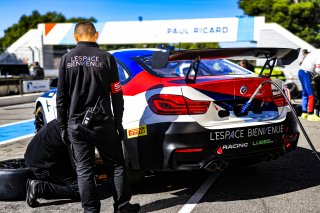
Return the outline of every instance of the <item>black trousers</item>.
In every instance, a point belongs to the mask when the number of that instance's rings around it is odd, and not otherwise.
[[[75,200],[79,198],[77,179],[76,175],[70,163],[66,162],[66,164],[62,165],[56,165],[49,168],[44,169],[38,168],[30,168],[35,176],[39,182],[36,189],[37,191],[38,198],[53,199],[71,199]],[[69,157],[67,160],[70,161]]]
[[[100,212],[100,202],[97,191],[94,174],[94,159],[95,161],[94,150],[96,146],[100,155],[107,167],[108,173],[113,181],[113,190],[114,208],[116,210],[128,203],[131,198],[131,194],[126,175],[122,145],[112,119],[108,119],[107,121],[93,121],[91,130],[79,124],[74,126],[69,125],[68,130],[69,138],[70,140],[78,178],[78,183],[83,209],[84,207],[84,212]]]

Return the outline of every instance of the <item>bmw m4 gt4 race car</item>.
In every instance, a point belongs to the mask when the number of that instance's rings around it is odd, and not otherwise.
[[[125,156],[133,169],[158,171],[177,170],[191,170],[205,168],[211,171],[218,169],[223,169],[230,163],[249,163],[275,159],[295,149],[299,138],[299,132],[291,110],[281,92],[273,85],[267,83],[263,85],[249,106],[243,111],[243,107],[263,81],[270,80],[269,76],[257,75],[239,66],[227,59],[249,59],[266,58],[265,68],[272,69],[275,64],[289,64],[297,58],[298,54],[297,50],[282,48],[230,48],[228,49],[208,49],[196,50],[166,51],[158,49],[132,49],[111,51],[117,62],[119,75],[123,91],[125,108],[124,112],[123,123],[126,133],[124,140]],[[52,88],[36,100],[36,127],[40,128],[44,123],[56,118],[56,89]],[[284,83],[280,80],[277,84],[285,91]]]

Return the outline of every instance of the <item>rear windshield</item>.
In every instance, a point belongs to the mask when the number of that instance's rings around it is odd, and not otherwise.
[[[200,63],[198,72],[198,76],[208,76],[229,75],[243,75],[252,74],[252,72],[230,61],[223,59],[203,59]],[[151,62],[152,56],[139,57],[139,58],[143,64],[147,66],[149,70],[158,76],[163,77],[175,77],[179,76],[181,77],[185,77],[188,71],[190,65],[192,61],[191,60],[187,60],[171,61],[166,64],[166,66],[160,69],[152,69]],[[190,73],[190,76],[194,75],[193,68]]]

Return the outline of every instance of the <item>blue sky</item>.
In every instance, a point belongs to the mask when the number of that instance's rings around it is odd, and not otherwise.
[[[5,29],[18,22],[20,17],[23,15],[30,15],[33,10],[38,10],[42,15],[49,11],[54,11],[62,13],[66,18],[75,17],[95,17],[99,22],[116,21],[137,21],[139,16],[143,16],[143,20],[157,20],[180,19],[210,18],[227,17],[232,17],[244,15],[243,11],[238,8],[237,0],[157,0],[159,1],[151,0],[0,0],[0,37],[3,37]]]

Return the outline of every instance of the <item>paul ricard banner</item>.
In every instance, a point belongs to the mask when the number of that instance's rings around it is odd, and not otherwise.
[[[258,26],[264,23],[264,17],[251,17],[239,18],[236,17],[232,18],[222,18],[200,19],[165,20],[145,21],[127,21],[98,23],[94,24],[99,34],[98,44],[123,44],[146,43],[173,43],[186,42],[190,43],[201,42],[225,42],[248,41],[257,40],[258,35],[257,30]],[[75,23],[65,23],[63,24],[40,24],[39,27],[43,30],[44,44],[47,45],[59,45],[74,44],[76,43],[73,37]]]

